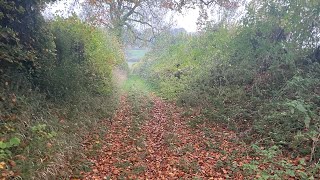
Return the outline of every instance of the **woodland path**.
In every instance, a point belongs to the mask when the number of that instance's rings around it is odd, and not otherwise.
[[[141,96],[138,103],[131,95],[122,95],[119,108],[109,126],[109,130],[105,138],[106,142],[98,156],[89,160],[93,163],[92,171],[82,174],[85,179],[175,179],[244,179],[240,168],[243,163],[249,162],[252,158],[238,154],[245,152],[244,146],[236,142],[236,136],[234,133],[222,128],[201,125],[202,127],[191,128],[188,123],[199,115],[196,111],[185,112],[174,104],[166,102],[157,96],[150,94],[141,99]]]

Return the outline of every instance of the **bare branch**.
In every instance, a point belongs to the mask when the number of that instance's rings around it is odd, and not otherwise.
[[[121,18],[123,20],[121,21],[125,21],[129,18],[128,17],[132,15],[136,9],[140,4],[141,0],[140,0],[138,1],[137,1],[130,11]]]
[[[84,12],[84,16],[86,16],[88,20],[92,22],[93,16],[95,21],[95,22],[99,22],[95,25],[102,25],[109,28],[120,38],[125,40],[130,39],[130,37],[136,36],[135,39],[143,41],[151,41],[158,32],[169,24],[165,21],[165,16],[169,9],[163,7],[163,3],[162,0],[95,0],[93,4],[89,2],[93,0],[85,0],[87,3],[89,12]],[[129,31],[124,31],[125,29],[129,30],[133,35],[126,33]],[[146,36],[152,36],[150,39]],[[94,6],[91,9],[90,6]],[[142,32],[148,32],[143,34]]]
[[[134,19],[129,18],[126,20],[130,21],[137,22],[141,24],[147,25],[152,28],[154,27],[149,23],[145,21]]]
[[[153,38],[151,38],[148,40],[144,39],[137,35],[137,33],[136,33],[131,25],[127,23],[125,23],[125,25],[134,36],[135,40],[146,41],[147,41],[151,42]]]

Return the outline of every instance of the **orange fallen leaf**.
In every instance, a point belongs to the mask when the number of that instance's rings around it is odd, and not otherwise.
[[[229,172],[223,168],[222,169],[223,173],[226,174]]]
[[[9,163],[11,167],[16,167],[16,163],[14,161],[10,160],[9,159]]]
[[[121,172],[119,170],[115,169],[114,169],[112,173],[115,175],[117,175]]]
[[[170,172],[167,174],[171,177],[174,177],[176,175],[174,173]]]
[[[49,147],[49,150],[52,146],[52,144],[48,142],[46,145],[48,149]]]
[[[0,162],[0,169],[4,169],[6,165],[6,163],[4,162]]]

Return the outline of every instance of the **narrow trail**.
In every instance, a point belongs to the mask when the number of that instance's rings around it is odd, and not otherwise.
[[[108,132],[105,138],[108,143],[102,148],[99,156],[90,160],[93,164],[92,171],[87,173],[83,173],[84,179],[180,179],[191,179],[195,178],[204,179],[244,179],[239,171],[235,170],[244,162],[248,162],[251,158],[242,156],[241,159],[232,158],[231,163],[228,157],[232,154],[237,154],[242,147],[236,142],[231,142],[235,139],[235,134],[222,128],[214,127],[206,127],[206,131],[191,128],[186,124],[191,119],[197,116],[196,112],[188,116],[183,115],[182,109],[155,96],[150,96],[153,106],[150,110],[142,109],[138,112],[133,111],[132,105],[128,100],[127,96],[122,96],[120,107],[116,113]],[[231,165],[224,165],[225,161]],[[147,116],[141,116],[142,113]]]

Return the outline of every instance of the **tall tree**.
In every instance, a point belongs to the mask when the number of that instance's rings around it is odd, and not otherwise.
[[[164,0],[86,0],[83,4],[83,10],[82,17],[86,20],[96,25],[103,25],[109,28],[119,37],[123,37],[124,31],[125,29],[133,35],[135,39],[144,40],[150,40],[156,34],[167,27],[168,23],[165,21],[167,13],[169,9],[166,8],[167,2]],[[152,36],[147,38],[142,32],[147,31],[151,32]]]
[[[128,39],[128,37],[134,38],[134,40],[151,40],[161,31],[170,27],[171,23],[169,14],[173,15],[175,13],[167,13],[170,12],[181,12],[183,9],[196,8],[200,9],[199,27],[205,24],[208,18],[208,12],[212,10],[213,7],[222,7],[231,11],[237,7],[239,1],[246,1],[244,0],[83,0],[83,4],[75,0],[72,2],[81,4],[81,18],[94,25],[106,27],[110,29],[120,38]],[[70,8],[73,9],[74,5]]]

